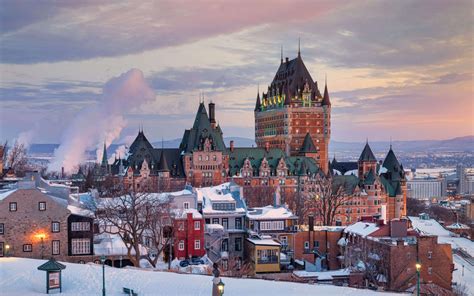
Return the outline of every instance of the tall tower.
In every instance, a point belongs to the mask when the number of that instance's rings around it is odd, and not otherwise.
[[[323,96],[320,92],[317,81],[313,80],[303,61],[299,48],[297,57],[291,60],[281,58],[280,65],[273,79],[266,92],[257,93],[256,103],[254,112],[255,116],[255,140],[258,147],[280,148],[289,156],[301,155],[307,133],[315,148],[315,152],[311,154],[324,172],[328,172],[328,148],[330,140],[331,126],[331,106],[327,84],[326,83]]]

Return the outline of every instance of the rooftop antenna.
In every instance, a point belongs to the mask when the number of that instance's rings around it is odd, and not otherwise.
[[[392,150],[392,136],[390,136],[390,150]]]
[[[162,142],[161,140],[162,144],[161,142],[162,146],[161,144],[162,147],[162,151],[164,148],[164,141],[162,136]]]

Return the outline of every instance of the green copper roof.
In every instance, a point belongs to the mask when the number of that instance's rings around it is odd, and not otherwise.
[[[317,152],[317,150],[309,133],[307,133],[305,137],[301,148],[300,151],[304,153],[313,153]]]
[[[367,185],[373,185],[375,181],[375,175],[372,169],[366,174],[366,175],[364,179],[364,184]]]
[[[234,148],[233,151],[227,149],[229,156],[229,165],[230,175],[233,176],[240,173],[240,170],[244,163],[245,159],[249,159],[254,171],[258,174],[258,170],[263,159],[266,158],[270,167],[273,172],[276,168],[280,159],[285,157],[284,152],[280,149],[273,148],[268,150],[268,152],[263,148],[251,148]]]
[[[357,187],[359,183],[359,178],[353,175],[338,175],[333,177],[332,187],[333,193],[336,193],[341,186],[344,188],[344,192],[347,194],[352,194]]]
[[[374,155],[367,141],[365,145],[365,146],[359,158],[359,161],[377,161],[377,160]]]
[[[66,268],[66,266],[58,262],[53,258],[50,259],[50,260],[45,263],[41,265],[37,268],[38,270],[49,271],[57,271],[62,270]]]
[[[225,151],[226,149],[222,135],[222,132],[220,128],[212,128],[204,103],[200,103],[193,125],[193,126],[190,130],[186,130],[183,136],[180,146],[180,150],[185,153],[202,148],[203,143],[206,138],[210,139],[214,150]]]

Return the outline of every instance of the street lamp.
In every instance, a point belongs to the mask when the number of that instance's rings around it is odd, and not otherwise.
[[[105,284],[105,262],[106,258],[103,254],[100,258],[101,263],[102,263],[103,279],[103,283],[102,296],[105,296],[106,295]]]
[[[223,283],[221,279],[220,279],[219,283],[217,285],[218,290],[219,294],[219,296],[222,296],[224,293],[224,288],[225,284]]]
[[[420,294],[420,277],[421,265],[418,261],[416,264],[417,280],[417,296],[421,295]]]
[[[6,255],[8,258],[9,253],[10,245],[7,244],[5,247],[6,249]]]

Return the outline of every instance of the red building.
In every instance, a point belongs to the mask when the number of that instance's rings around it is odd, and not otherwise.
[[[174,256],[181,260],[191,257],[201,257],[205,255],[204,236],[204,232],[205,222],[203,216],[195,209],[187,209],[176,215],[174,222]]]

